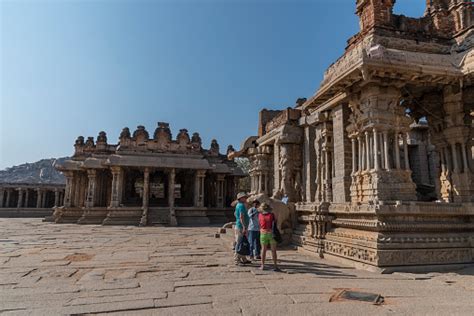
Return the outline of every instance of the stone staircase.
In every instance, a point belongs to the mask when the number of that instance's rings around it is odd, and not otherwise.
[[[166,209],[160,208],[150,208],[148,212],[147,223],[147,225],[152,226],[160,226],[169,225],[170,219],[170,211],[167,207]]]
[[[131,207],[129,208],[122,208],[109,210],[107,216],[102,223],[104,225],[128,225],[139,226],[143,211],[141,207]]]

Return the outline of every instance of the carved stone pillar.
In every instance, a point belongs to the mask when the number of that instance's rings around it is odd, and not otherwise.
[[[37,191],[37,199],[36,208],[41,208],[42,206],[42,190],[40,189],[35,190]]]
[[[65,191],[61,191],[63,192],[60,192],[60,205],[58,206],[64,206],[64,201]]]
[[[284,194],[288,195],[291,198],[293,191],[291,179],[292,177],[291,173],[292,169],[291,144],[281,144],[280,149],[280,163],[279,163],[281,170],[281,182],[280,187]]]
[[[373,132],[373,136],[374,142],[373,140],[374,146],[373,150],[374,168],[377,172],[378,171],[380,170],[379,157],[379,145],[378,136],[378,132],[374,127]]]
[[[362,150],[361,155],[362,159],[361,166],[361,172],[365,172],[367,169],[366,149],[366,145],[365,138],[363,135],[361,138],[362,141],[361,146]]]
[[[385,165],[384,152],[384,148],[383,135],[384,134],[379,132],[377,136],[378,146],[378,151],[379,149],[378,156],[378,157],[381,169],[386,169]]]
[[[467,152],[466,154],[467,147],[465,143],[461,143],[462,156],[463,164],[463,173],[469,173],[469,166],[467,158]]]
[[[72,172],[63,172],[66,178],[66,184],[64,196],[64,207],[71,207],[74,199],[73,192],[75,191],[74,188],[74,173]],[[40,195],[38,193],[38,200]]]
[[[25,190],[25,197],[24,204],[24,208],[28,208],[29,204],[29,190],[27,187]]]
[[[21,188],[16,189],[18,190],[18,198],[17,205],[16,207],[18,208],[22,208],[23,204],[23,196],[24,190]]]
[[[352,150],[352,174],[353,176],[356,172],[357,168],[356,164],[357,165],[356,141],[356,139],[355,138],[351,138]]]
[[[140,226],[146,226],[147,222],[148,210],[149,206],[149,202],[150,174],[150,170],[147,168],[145,168],[144,171],[143,193],[142,200],[142,206],[143,210],[142,215],[140,222]]]
[[[403,134],[403,138],[404,156],[405,166],[405,170],[410,170],[409,158],[408,149],[407,138],[407,134]]]
[[[6,189],[0,188],[0,208],[3,208],[4,206],[5,190]]]
[[[270,172],[266,172],[264,175],[265,183],[264,181],[265,189],[265,193],[267,196],[271,196],[272,195],[271,180],[271,174]]]
[[[333,171],[332,153],[333,145],[332,141],[333,137],[333,123],[328,112],[320,114],[318,122],[316,126],[315,146],[316,158],[316,186],[317,184],[315,201],[320,202],[329,202],[332,198],[332,179]]]
[[[261,172],[258,172],[256,175],[257,183],[257,187],[256,192],[257,194],[261,194],[262,192],[262,176]]]
[[[452,155],[453,165],[453,173],[457,174],[460,173],[458,156],[457,155],[456,144],[457,143],[453,142],[449,144],[451,145],[450,146]]]
[[[332,187],[331,198],[330,202],[341,203],[349,202],[351,199],[350,193],[351,181],[351,173],[354,173],[357,164],[356,159],[357,152],[355,148],[355,139],[354,137],[352,143],[347,131],[348,120],[350,112],[349,108],[345,102],[335,107],[332,112],[332,137],[328,135],[332,141],[329,145],[331,150],[329,154],[331,158],[330,162],[332,177],[331,189]]]
[[[195,178],[194,199],[194,206],[197,207],[204,207],[204,184],[205,180],[206,172],[205,170],[196,170]]]
[[[142,204],[143,208],[148,208],[149,204],[149,200],[150,176],[150,172],[148,168],[145,168],[144,171],[144,176],[143,191]]]
[[[304,169],[304,179],[306,180],[304,185],[305,201],[308,202],[313,202],[316,188],[315,178],[316,172],[316,161],[314,144],[315,138],[315,132],[313,126],[305,126],[304,135],[304,161],[303,165]]]
[[[123,172],[123,171],[121,167],[113,167],[111,168],[112,178],[111,199],[110,203],[110,207],[119,207],[120,205],[122,192]]]
[[[272,148],[269,146],[260,146],[262,147],[253,148],[249,149],[250,168],[249,172],[251,180],[251,194],[260,194],[269,192],[269,184],[267,179],[266,174],[273,171],[271,166],[272,156]]]
[[[54,207],[59,207],[60,205],[60,194],[59,189],[55,189],[54,191],[55,195],[55,198]]]
[[[6,208],[10,207],[11,197],[11,189],[9,188],[6,189],[7,195],[5,205]]]
[[[46,206],[47,200],[47,196],[48,190],[43,190],[45,191],[42,191],[43,196],[42,197],[42,206],[40,207],[45,208]]]
[[[366,160],[365,164],[367,172],[369,169],[370,171],[370,145],[369,132],[367,131],[365,131],[365,146],[366,150],[365,155]]]
[[[273,150],[274,166],[274,181],[273,196],[277,195],[281,188],[280,186],[281,182],[280,176],[281,172],[279,165],[280,163],[280,144],[276,141],[275,141]]]
[[[359,202],[361,199],[361,183],[363,168],[363,142],[360,136],[356,133],[351,133],[352,145],[353,149],[353,171],[351,175],[352,180],[350,186],[350,198],[352,202]]]
[[[198,207],[199,205],[200,187],[200,179],[198,175],[198,170],[195,171],[194,184],[194,192],[193,203],[194,207]]]
[[[441,172],[444,173],[447,171],[446,161],[445,158],[444,151],[444,147],[442,148],[441,149],[439,153],[441,165]]]
[[[401,169],[400,155],[399,146],[399,133],[397,130],[394,137],[394,145],[395,161],[395,165],[397,170]]]
[[[327,148],[324,152],[324,159],[325,173],[324,180],[325,186],[324,197],[324,201],[332,201],[332,197],[331,176],[331,168],[332,170],[331,163],[331,158],[330,153],[328,149]]]
[[[175,186],[175,169],[173,168],[174,169],[170,169],[168,176],[169,183],[168,190],[169,188],[168,195],[168,201],[170,212],[170,225],[173,226],[177,226],[177,221],[175,207],[175,198],[174,194]]]
[[[316,254],[317,252],[322,259],[324,256],[325,243],[324,242],[328,228],[332,219],[329,215],[329,202],[322,202],[316,206],[315,214],[314,216],[314,220],[311,224],[311,231],[312,229],[311,236],[315,239],[316,247]]]
[[[94,169],[89,169],[87,170],[88,180],[87,195],[86,200],[85,207],[90,208],[94,207],[96,203],[97,180],[97,171]],[[56,196],[56,191],[55,194]]]
[[[257,194],[258,190],[257,185],[258,187],[258,180],[256,171],[257,171],[257,150],[256,148],[251,148],[253,149],[249,149],[249,159],[250,167],[249,172],[250,182],[250,186],[251,194]]]
[[[388,133],[387,131],[383,131],[383,145],[384,167],[386,170],[390,170],[391,169],[389,159],[389,148],[388,137]]]
[[[81,172],[75,172],[74,182],[73,205],[76,207],[81,207],[81,192],[82,180],[82,176]]]
[[[374,143],[373,132],[369,131],[368,133],[369,141],[369,170],[371,169],[375,169],[374,164]]]
[[[221,174],[218,174],[217,177],[217,207],[221,207],[220,208],[224,207],[224,185],[225,175]]]

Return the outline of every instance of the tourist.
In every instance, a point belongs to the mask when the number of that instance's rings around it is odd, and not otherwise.
[[[277,219],[271,208],[269,204],[263,202],[260,208],[259,218],[260,234],[260,238],[261,246],[263,247],[261,255],[261,270],[265,270],[265,266],[266,252],[270,247],[272,252],[272,257],[274,264],[274,271],[282,271],[278,268],[277,261],[277,243],[273,236],[273,226],[277,224]]]
[[[246,204],[248,196],[245,192],[240,192],[237,196],[237,203],[235,207],[235,213],[234,213],[236,221],[235,228],[235,241],[237,246],[238,245],[242,237],[247,235],[247,231],[249,220]],[[248,264],[252,261],[247,260],[246,256],[241,255],[237,253],[237,247],[236,245],[234,254],[234,263],[237,265]]]
[[[260,203],[257,199],[253,203],[253,207],[248,210],[249,221],[248,232],[248,238],[250,245],[250,258],[260,260],[261,258],[260,253],[261,249],[260,240],[260,233],[259,220],[258,216],[259,212],[258,210]]]

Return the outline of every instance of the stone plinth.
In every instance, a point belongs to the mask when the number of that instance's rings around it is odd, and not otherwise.
[[[100,224],[104,221],[108,214],[109,210],[105,207],[99,208],[101,207],[95,207],[91,208],[85,208],[81,217],[81,218],[78,219],[77,223],[80,224]]]
[[[324,254],[335,256],[374,268],[380,268],[387,271],[394,271],[409,270],[421,265],[426,266],[426,269],[434,269],[436,265],[455,265],[474,264],[471,241],[474,230],[474,205],[417,202],[392,204],[356,206],[348,204],[334,204],[329,207],[329,214],[333,217],[324,241]]]

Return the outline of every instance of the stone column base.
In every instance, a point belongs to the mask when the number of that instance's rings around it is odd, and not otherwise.
[[[411,171],[398,169],[399,170],[383,170],[377,171],[373,170],[365,172],[355,176],[356,182],[359,186],[359,194],[355,194],[355,196],[359,196],[360,200],[358,202],[390,201],[417,201],[416,191],[416,187],[411,178]]]

